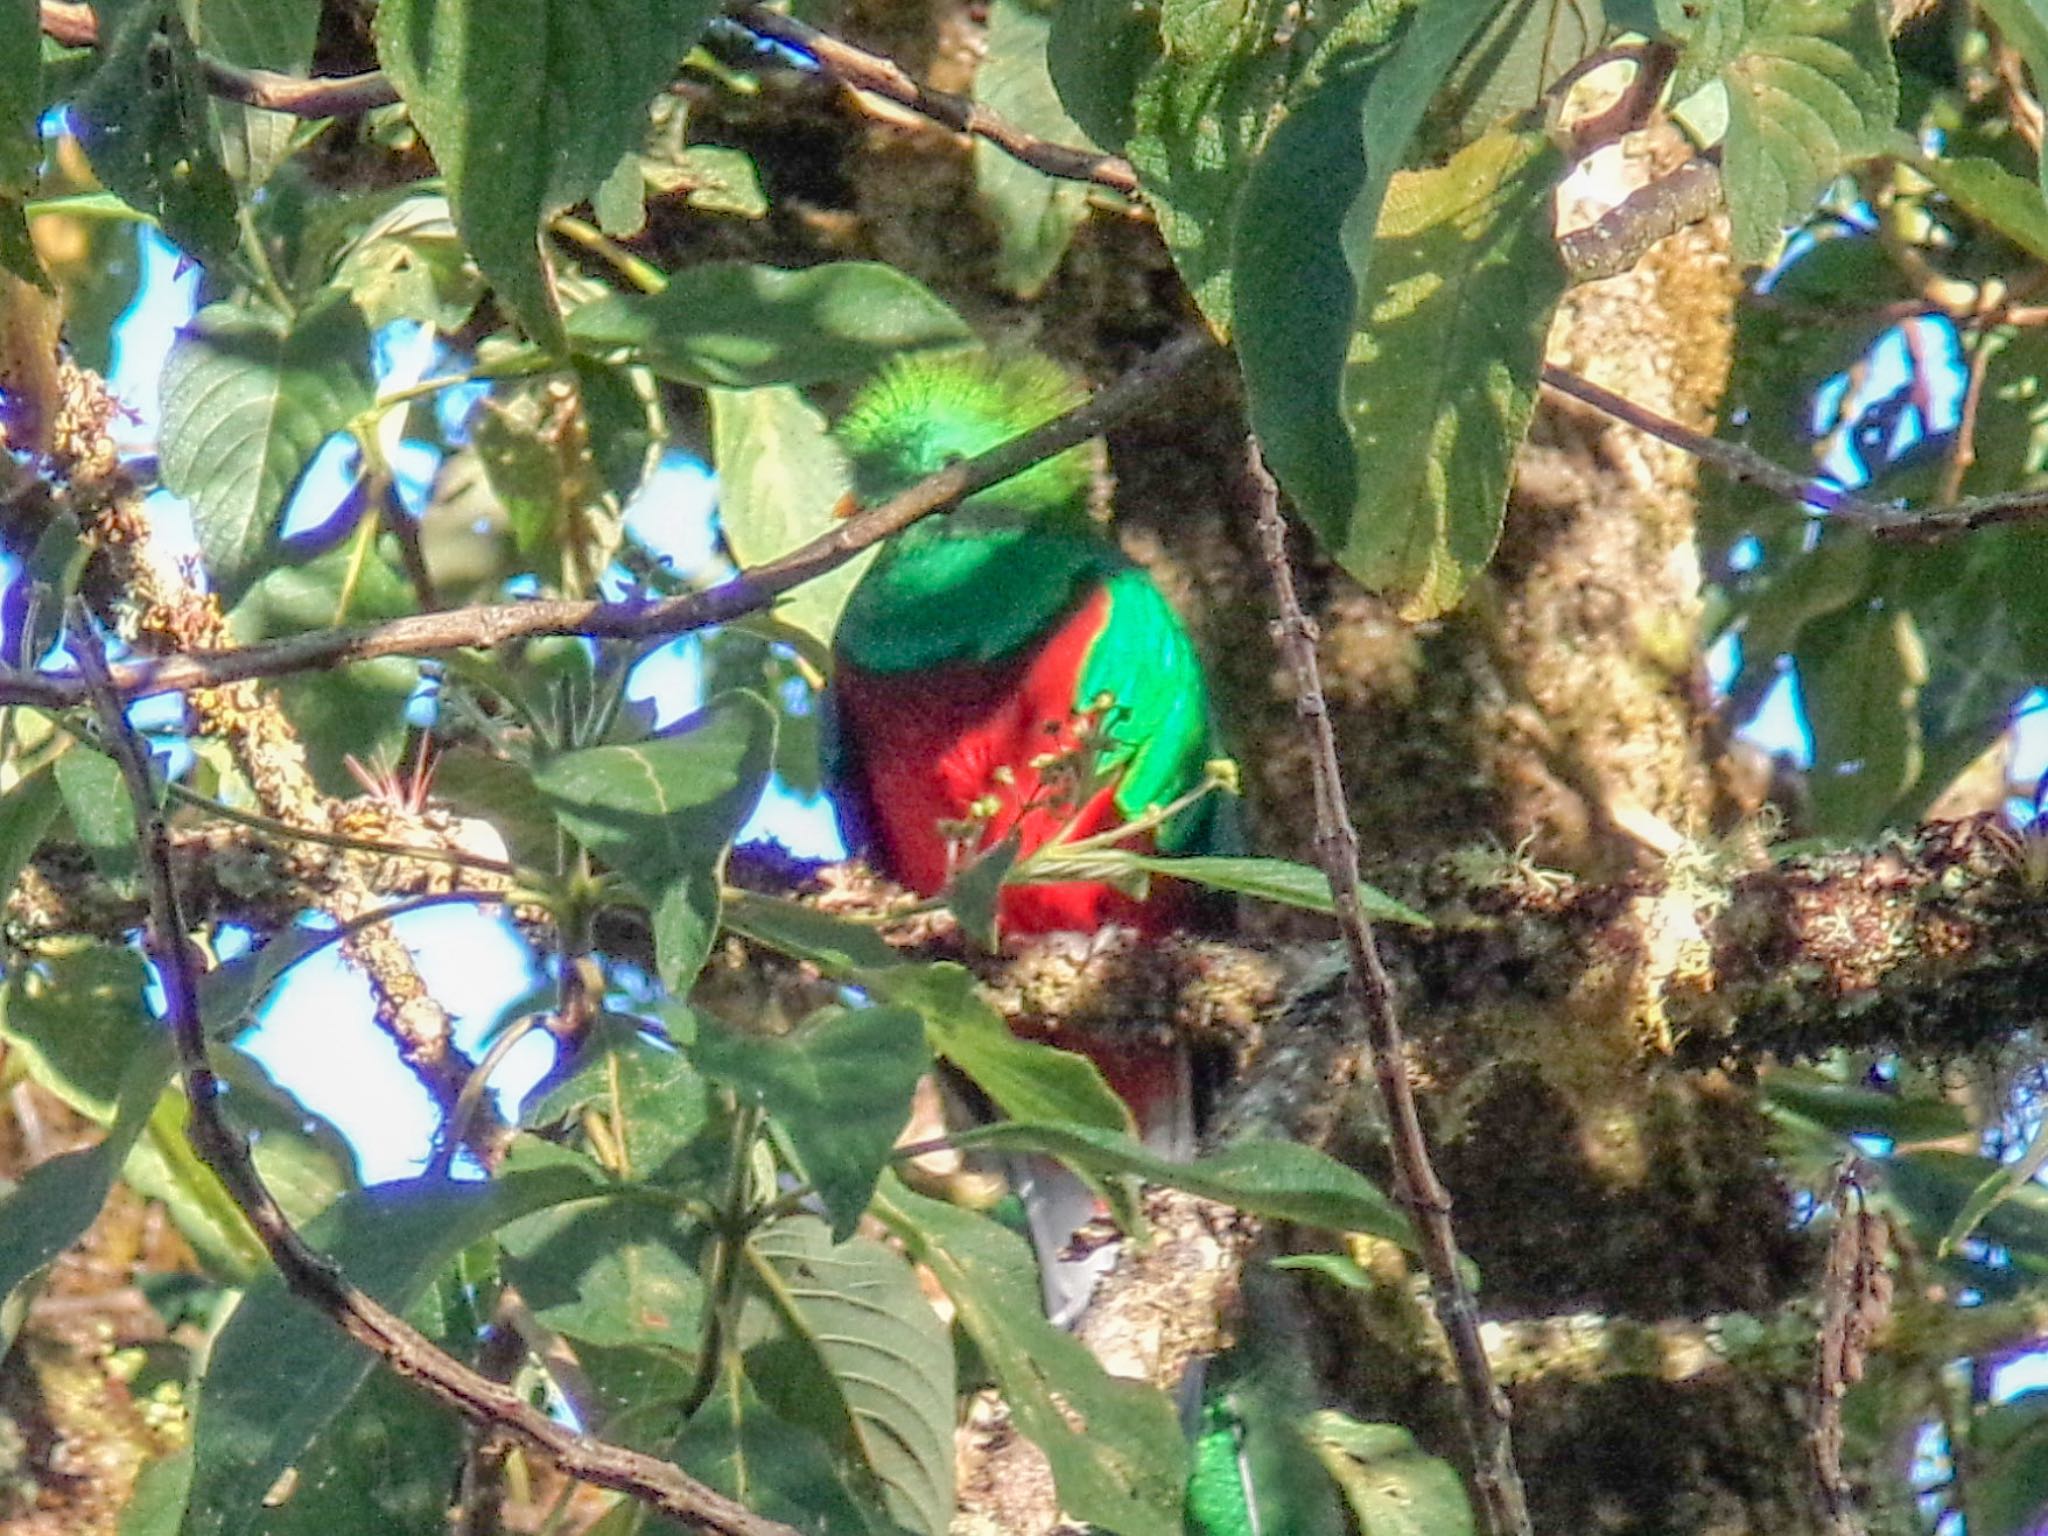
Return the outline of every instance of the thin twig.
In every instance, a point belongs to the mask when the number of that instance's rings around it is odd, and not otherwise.
[[[1029,133],[966,96],[938,90],[919,83],[888,58],[858,48],[757,3],[739,3],[727,13],[747,30],[810,55],[831,80],[884,98],[957,132],[982,138],[1020,162],[1055,178],[1092,183],[1129,196],[1138,191],[1138,175],[1127,159],[1047,141]]]
[[[848,518],[812,541],[708,589],[650,603],[558,599],[480,606],[413,615],[371,626],[321,630],[252,645],[128,662],[110,668],[111,687],[124,700],[154,693],[200,689],[400,654],[424,655],[542,636],[578,635],[596,639],[666,639],[767,609],[775,599],[947,506],[1097,435],[1134,412],[1214,346],[1205,329],[1194,326],[1078,407],[986,452],[942,469],[893,498]],[[77,674],[38,674],[0,668],[0,703],[68,708],[88,699],[87,687]]]
[[[1812,513],[1824,511],[1833,518],[1876,529],[1888,529],[1914,520],[1914,515],[1861,499],[1852,493],[1788,469],[1744,447],[1697,432],[1564,369],[1546,363],[1542,372],[1542,383],[1689,454],[1738,484],[1750,485]]]
[[[322,119],[356,114],[398,102],[398,92],[380,70],[340,77],[306,79],[264,69],[244,69],[203,53],[198,60],[208,92],[223,99],[307,119]],[[96,47],[99,43],[98,19],[91,5],[66,0],[40,0],[40,24],[43,34],[68,47]]]
[[[220,1179],[263,1243],[288,1288],[399,1373],[474,1424],[500,1430],[555,1461],[568,1476],[630,1495],[690,1529],[725,1536],[797,1536],[792,1528],[756,1515],[665,1462],[579,1434],[532,1408],[519,1393],[466,1367],[343,1277],[329,1261],[306,1246],[256,1172],[246,1144],[221,1118],[222,1084],[210,1065],[199,1003],[197,967],[171,865],[171,839],[146,751],[128,720],[109,673],[105,652],[81,602],[71,610],[70,643],[107,744],[121,769],[135,816],[150,909],[146,948],[157,969],[190,1106],[189,1136],[196,1151]]]
[[[1450,1345],[1484,1518],[1489,1536],[1531,1536],[1532,1528],[1512,1447],[1509,1404],[1493,1378],[1473,1297],[1461,1273],[1461,1259],[1450,1217],[1451,1199],[1435,1172],[1408,1076],[1405,1048],[1392,985],[1359,897],[1358,850],[1316,655],[1316,633],[1296,596],[1275,484],[1254,441],[1250,448],[1250,472],[1258,493],[1257,521],[1263,552],[1276,592],[1279,616],[1273,632],[1297,684],[1297,706],[1309,748],[1315,792],[1315,849],[1329,886],[1349,961],[1347,986],[1365,1024],[1380,1096],[1389,1123],[1396,1196],[1410,1215],[1432,1287],[1436,1315]]]
[[[1849,1389],[1862,1379],[1869,1346],[1891,1312],[1892,1281],[1886,1266],[1886,1231],[1882,1218],[1869,1209],[1853,1163],[1839,1173],[1832,1200],[1834,1220],[1821,1287],[1821,1316],[1809,1402],[1808,1451],[1815,1478],[1816,1501],[1828,1536],[1865,1536],[1842,1460],[1844,1440],[1841,1405]]]

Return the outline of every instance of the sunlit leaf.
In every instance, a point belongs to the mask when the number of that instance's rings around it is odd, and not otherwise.
[[[799,1215],[774,1224],[748,1241],[748,1286],[778,1322],[780,1337],[748,1351],[748,1373],[764,1397],[785,1419],[810,1429],[865,1471],[883,1491],[891,1518],[924,1536],[942,1536],[953,1512],[954,1354],[946,1326],[924,1296],[913,1271],[899,1254],[870,1238],[833,1242],[822,1221]]]
[[[788,1036],[741,1035],[705,1020],[690,1055],[704,1074],[760,1104],[784,1129],[831,1220],[834,1242],[850,1238],[872,1195],[876,1181],[908,1119],[913,1091],[931,1063],[922,1020],[914,1011],[903,1007],[829,1008],[820,1011]]]
[[[913,1193],[886,1176],[875,1209],[911,1258],[929,1269],[955,1305],[957,1319],[992,1372],[1020,1430],[1047,1454],[1065,1513],[1127,1536],[1180,1536],[1186,1453],[1173,1408],[1156,1388],[1110,1377],[1086,1347],[1045,1320],[1035,1282],[1036,1268],[1026,1241],[985,1217]]]
[[[557,351],[563,340],[556,294],[539,246],[543,218],[592,192],[643,133],[647,102],[673,74],[678,61],[717,7],[708,0],[390,0],[376,8],[375,33],[379,58],[436,157],[464,238],[505,305],[535,341]]]
[[[731,841],[753,810],[767,782],[775,728],[774,712],[755,695],[736,692],[723,695],[658,739],[634,745],[596,747],[555,757],[535,772],[535,786],[573,837],[624,876],[652,909],[658,961],[665,983],[679,992],[707,956],[719,915],[719,876]]]
[[[764,385],[809,383],[866,374],[900,353],[972,342],[972,334],[954,311],[913,278],[874,262],[835,262],[796,271],[734,262],[700,262],[674,275],[659,295],[613,294],[577,308],[568,319],[569,340],[578,350],[599,353],[623,350],[667,379],[691,385],[749,389]]]
[[[809,1536],[878,1536],[876,1525],[848,1490],[819,1439],[779,1417],[762,1402],[735,1359],[719,1374],[711,1396],[691,1419],[672,1449],[672,1459],[688,1474],[729,1497],[740,1499],[764,1518],[793,1522]]]
[[[974,141],[974,169],[978,201],[997,232],[998,246],[992,277],[999,286],[1020,298],[1035,298],[1056,272],[1076,229],[1087,215],[1088,188],[1080,183],[1051,177],[1023,164],[984,139]],[[1061,105],[1045,60],[1052,7],[1039,8],[1026,0],[997,0],[989,6],[985,58],[975,77],[975,98],[1011,123],[1049,143],[1089,147],[1086,134]]]
[[[216,589],[236,597],[270,559],[285,500],[322,443],[370,407],[369,338],[361,313],[347,300],[337,295],[288,323],[268,314],[223,303],[204,309],[175,345],[165,368],[162,470],[166,487],[192,501],[196,531]]]
[[[1333,1409],[1313,1414],[1308,1423],[1309,1439],[1344,1492],[1361,1529],[1375,1536],[1472,1536],[1475,1527],[1460,1475],[1452,1465],[1421,1450],[1410,1431],[1396,1424],[1361,1423]]]
[[[829,530],[852,481],[846,461],[823,416],[791,386],[766,386],[748,390],[710,390],[713,464],[718,474],[718,523],[738,564],[750,568],[789,551]],[[871,550],[815,580],[805,582],[778,602],[775,616],[828,646],[850,590],[874,557]]]

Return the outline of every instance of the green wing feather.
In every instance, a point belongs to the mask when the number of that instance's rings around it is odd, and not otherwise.
[[[1201,784],[1208,762],[1217,755],[1205,675],[1186,629],[1151,579],[1142,570],[1127,566],[1108,574],[1109,618],[1088,652],[1077,686],[1076,709],[1084,709],[1106,693],[1121,711],[1109,733],[1130,745],[1106,755],[1106,765],[1123,769],[1114,799],[1126,819],[1178,799]],[[1224,852],[1228,841],[1218,805],[1224,797],[1212,794],[1162,827],[1157,844],[1167,853]]]

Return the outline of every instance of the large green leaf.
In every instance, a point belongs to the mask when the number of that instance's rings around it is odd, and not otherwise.
[[[1123,849],[1092,850],[1081,855],[1064,855],[1054,848],[1034,857],[1026,883],[1084,878],[1102,878],[1120,882],[1134,877],[1169,876],[1208,888],[1329,915],[1335,911],[1326,876],[1316,867],[1278,859],[1230,856],[1159,856]],[[1426,928],[1432,925],[1425,915],[1362,881],[1356,886],[1359,904],[1370,918]]]
[[[689,1475],[744,1504],[762,1517],[790,1523],[809,1536],[878,1536],[877,1526],[851,1494],[819,1439],[776,1415],[760,1399],[735,1358],[719,1374],[712,1395],[691,1419],[672,1449],[673,1460]],[[638,1528],[624,1524],[616,1529],[622,1534]]]
[[[0,1352],[10,1346],[17,1310],[7,1304],[18,1288],[79,1239],[97,1217],[125,1157],[143,1128],[171,1070],[172,1054],[168,1036],[158,1035],[128,1060],[106,1136],[93,1146],[52,1157],[28,1170],[17,1184],[0,1196]]]
[[[1561,161],[1543,137],[1497,133],[1469,146],[1443,168],[1391,177],[1381,204],[1367,173],[1345,210],[1342,249],[1322,220],[1339,211],[1316,187],[1342,170],[1331,136],[1357,134],[1356,111],[1370,124],[1392,76],[1375,75],[1367,85],[1339,76],[1277,133],[1248,190],[1240,235],[1240,350],[1253,419],[1277,476],[1331,554],[1354,576],[1419,619],[1452,607],[1497,541],[1512,465],[1533,408],[1545,332],[1564,281],[1549,228],[1551,191]],[[1363,242],[1356,222],[1372,206],[1377,234]],[[1368,127],[1364,164],[1375,164]]]
[[[39,848],[63,804],[53,769],[44,767],[17,782],[0,797],[0,890],[12,891],[19,876]]]
[[[1066,111],[1094,142],[1121,152],[1134,130],[1134,102],[1139,84],[1158,61],[1163,47],[1155,15],[1148,7],[1134,6],[1123,0],[1064,0],[1053,9],[1046,47],[1047,69]]]
[[[1601,0],[1524,0],[1498,6],[1457,64],[1431,114],[1444,120],[1460,140],[1474,139],[1512,115],[1539,107],[1543,94],[1567,72],[1598,49],[1609,30],[1609,18]]]
[[[914,1009],[922,1016],[932,1049],[966,1074],[1009,1116],[1022,1120],[1069,1122],[1118,1133],[1130,1129],[1129,1111],[1087,1058],[1012,1034],[999,1014],[978,991],[973,975],[957,964],[942,962],[893,968],[862,980],[876,998]]]
[[[674,275],[658,295],[612,294],[575,309],[568,321],[569,339],[578,350],[599,353],[622,350],[664,377],[688,385],[745,389],[774,384],[803,384],[864,374],[903,352],[970,343],[974,336],[952,309],[915,280],[887,266],[865,262],[835,262],[795,271],[737,262],[703,262]]]
[[[349,1406],[375,1362],[372,1357],[270,1273],[255,1282],[213,1344],[207,1371],[197,1387],[194,1406],[194,1476],[185,1536],[244,1536],[262,1530],[264,1495]],[[344,1198],[308,1228],[307,1239],[336,1262],[349,1280],[394,1310],[408,1309],[455,1254],[509,1222],[553,1204],[586,1197],[602,1187],[577,1167],[557,1166],[481,1184],[415,1180],[364,1189]]]
[[[358,1185],[353,1151],[329,1122],[313,1115],[256,1060],[241,1050],[215,1047],[212,1064],[227,1087],[225,1118],[249,1142],[256,1170],[289,1219],[302,1224],[314,1219]],[[216,1174],[197,1155],[189,1139],[189,1105],[181,1094],[169,1090],[157,1104],[146,1133],[130,1152],[122,1168],[123,1180],[144,1197],[159,1201],[211,1275],[228,1283],[245,1284],[266,1267],[267,1259],[251,1226]]]
[[[1785,227],[1804,217],[1827,184],[1858,160],[1883,151],[1897,123],[1900,87],[1888,37],[1889,9],[1877,0],[1718,0],[1702,5],[1660,0],[1657,12],[1684,47],[1670,89],[1679,100],[1716,81],[1726,89],[1728,126],[1723,153],[1723,180],[1731,217],[1734,253],[1739,262],[1763,262],[1776,252]]]
[[[99,67],[76,103],[94,173],[128,204],[156,218],[170,240],[211,267],[228,262],[237,242],[236,193],[217,151],[212,110],[190,35],[175,0],[101,0],[96,7],[101,39]]]
[[[1361,1530],[1376,1536],[1472,1536],[1475,1527],[1462,1482],[1454,1466],[1421,1450],[1409,1430],[1396,1424],[1362,1423],[1332,1409],[1313,1414],[1306,1425],[1309,1438],[1343,1491]]]
[[[11,966],[0,1001],[0,1039],[16,1050],[32,1078],[78,1112],[103,1124],[111,1119],[130,1062],[150,1050],[163,1034],[144,1009],[144,965],[134,950],[107,944],[48,949]]]
[[[1853,840],[1874,833],[1921,770],[1921,740],[1915,699],[1927,676],[1926,655],[1911,614],[1879,601],[1805,624],[1793,648],[1814,749],[1814,765],[1808,783],[1817,829],[1829,835]]]
[[[1212,326],[1227,333],[1234,325],[1234,280],[1250,271],[1231,249],[1232,231],[1247,172],[1281,112],[1298,66],[1293,50],[1273,45],[1274,37],[1293,25],[1290,0],[1162,0],[1157,30],[1164,49],[1135,87],[1127,154],[1139,172],[1143,191],[1182,278]],[[1123,36],[1117,23],[1108,23],[1111,38]]]
[[[1979,1411],[1970,1424],[1967,1449],[1970,1471],[1968,1508],[1970,1536],[2024,1536],[2040,1530],[2040,1518],[2048,1501],[2048,1391],[2037,1389]]]
[[[756,566],[829,530],[851,483],[849,467],[823,416],[791,386],[766,386],[749,390],[711,389],[712,455],[718,478],[718,522],[733,556],[742,567]],[[802,584],[777,603],[775,617],[807,633],[822,647],[828,645],[849,593],[875,554],[870,550],[825,575]]]
[[[908,1119],[912,1093],[932,1060],[921,1017],[904,1007],[831,1008],[820,1011],[789,1036],[741,1035],[705,1020],[691,1053],[696,1066],[710,1079],[731,1086],[761,1106],[783,1127],[832,1222],[832,1240],[842,1242],[851,1236],[872,1195],[875,1183]]]
[[[506,1225],[498,1232],[506,1277],[543,1324],[571,1339],[600,1346],[658,1345],[692,1355],[701,1343],[704,1290],[696,1251],[702,1236],[686,1224],[672,1201],[652,1198],[646,1190],[616,1191],[556,1205]],[[527,1138],[516,1145],[505,1171],[520,1172],[564,1165],[582,1170],[595,1182],[600,1170],[580,1153]]]
[[[106,754],[76,745],[56,760],[55,774],[72,827],[87,850],[99,875],[119,889],[130,889],[139,864],[135,816],[120,768]]]
[[[686,1052],[650,1038],[635,1019],[620,1014],[602,1013],[581,1046],[574,1071],[522,1112],[523,1124],[541,1127],[593,1113],[603,1117],[622,1165],[616,1170],[622,1178],[662,1182],[665,1170],[710,1122],[706,1084]]]
[[[373,399],[367,328],[352,302],[336,294],[291,322],[229,304],[209,305],[181,336],[165,366],[161,450],[164,485],[192,502],[197,535],[216,589],[233,599],[259,574],[271,554],[281,512],[289,493],[323,442],[369,408]]]
[[[800,1215],[777,1223],[748,1239],[746,1284],[778,1323],[778,1338],[748,1350],[748,1376],[781,1416],[812,1431],[881,1487],[890,1516],[899,1524],[927,1536],[943,1536],[953,1510],[954,1352],[947,1327],[922,1293],[914,1273],[899,1254],[868,1237],[835,1243],[820,1220]]]
[[[388,0],[377,8],[375,31],[379,57],[433,152],[447,182],[457,224],[507,309],[542,347],[559,351],[563,338],[556,295],[538,243],[544,218],[593,191],[644,131],[647,104],[717,7],[711,0]]]
[[[1950,1140],[1969,1133],[1969,1115],[1963,1107],[1931,1093],[1889,1092],[1841,1081],[1814,1068],[1773,1067],[1763,1080],[1763,1105],[1773,1117],[1794,1116],[1843,1135],[1875,1135],[1903,1143]]]
[[[1214,1154],[1184,1163],[1157,1156],[1131,1137],[1075,1125],[1007,1122],[955,1134],[956,1146],[1051,1154],[1080,1168],[1102,1174],[1129,1174],[1231,1205],[1249,1213],[1336,1231],[1369,1234],[1413,1248],[1414,1236],[1406,1216],[1363,1175],[1305,1144],[1278,1140],[1242,1141]]]
[[[1021,299],[1036,298],[1056,272],[1074,233],[1087,214],[1088,189],[1082,184],[1049,176],[1023,164],[984,139],[976,139],[973,152],[977,199],[996,230],[998,244],[992,275],[997,285]],[[994,0],[988,11],[985,57],[975,76],[975,98],[1007,120],[1048,143],[1087,145],[1087,135],[1061,105],[1046,62],[1051,7],[1041,7],[1026,0]]]
[[[2023,179],[1987,157],[1924,157],[1915,157],[1912,164],[1963,211],[2011,240],[2036,261],[2048,261],[2048,202],[2039,183]]]
[[[1115,1132],[1130,1128],[1128,1110],[1086,1058],[1011,1034],[994,1008],[978,992],[972,975],[958,964],[907,962],[871,929],[792,903],[750,893],[733,893],[725,913],[726,925],[745,937],[811,963],[837,979],[862,987],[876,1000],[914,1009],[923,1020],[931,1047],[976,1081],[1006,1113],[1017,1119],[1072,1122]]]
[[[535,786],[573,837],[624,876],[652,908],[658,965],[665,985],[678,994],[704,963],[719,919],[719,877],[728,848],[767,785],[776,721],[771,707],[754,695],[737,692],[722,695],[663,737],[636,745],[598,747],[557,756],[535,773]]]
[[[1036,1270],[1026,1241],[987,1218],[913,1193],[887,1175],[877,1196],[876,1211],[913,1260],[929,1268],[956,1307],[956,1317],[994,1376],[1019,1429],[1046,1453],[1065,1513],[1123,1536],[1179,1536],[1187,1457],[1176,1415],[1164,1395],[1144,1384],[1112,1378],[1082,1343],[1046,1322],[1035,1285]]]

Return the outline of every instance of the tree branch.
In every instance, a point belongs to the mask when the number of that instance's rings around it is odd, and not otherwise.
[[[1781,466],[1747,448],[1700,433],[1559,367],[1545,364],[1542,383],[1692,456],[1736,483],[1753,486],[1810,514],[1858,526],[1887,541],[1905,543],[1934,542],[1986,527],[2048,519],[2048,491],[2036,489],[1998,495],[1966,498],[1931,508],[1913,508],[1881,504]]]
[[[1074,409],[975,457],[948,466],[887,501],[859,513],[793,551],[740,573],[716,587],[654,602],[550,600],[479,606],[415,615],[361,628],[321,630],[247,646],[129,662],[109,667],[109,685],[123,701],[148,694],[201,689],[395,655],[423,655],[542,636],[577,635],[597,639],[666,639],[765,610],[775,599],[940,510],[1095,436],[1134,412],[1213,346],[1207,332],[1197,326],[1174,337],[1142,363]],[[78,674],[35,674],[0,667],[0,703],[66,709],[90,698],[88,684]]]
[[[1723,194],[1719,167],[1707,159],[1694,159],[1640,188],[1592,224],[1559,238],[1558,244],[1569,282],[1574,285],[1620,274],[1631,269],[1654,244],[1681,229],[1701,221],[1722,206]]]
[[[1410,1215],[1432,1286],[1436,1315],[1451,1347],[1486,1527],[1493,1536],[1531,1536],[1532,1528],[1512,1447],[1509,1404],[1494,1380],[1450,1219],[1451,1200],[1435,1171],[1408,1075],[1408,1061],[1391,980],[1358,897],[1359,856],[1315,648],[1316,634],[1295,593],[1277,490],[1254,441],[1249,463],[1258,494],[1257,520],[1263,552],[1275,588],[1280,616],[1273,631],[1298,687],[1297,707],[1309,750],[1315,793],[1315,849],[1331,892],[1349,963],[1346,988],[1365,1024],[1377,1084],[1388,1121],[1397,1197]]]
[[[967,96],[937,90],[919,83],[890,59],[856,47],[756,3],[740,3],[728,13],[750,31],[810,55],[827,76],[848,87],[880,96],[959,133],[980,137],[1023,164],[1055,178],[1092,183],[1128,196],[1138,192],[1138,176],[1128,159],[1050,142],[1022,129]]]
[[[246,1145],[220,1116],[223,1086],[211,1068],[199,1004],[197,972],[171,864],[171,839],[149,763],[109,674],[103,647],[81,603],[72,610],[69,640],[108,747],[121,768],[136,820],[150,907],[146,947],[158,971],[191,1111],[189,1134],[195,1149],[224,1185],[263,1242],[288,1287],[388,1365],[474,1424],[503,1431],[555,1461],[568,1476],[632,1496],[692,1530],[723,1536],[797,1536],[792,1528],[760,1517],[667,1463],[574,1432],[531,1407],[518,1393],[469,1369],[340,1275],[328,1260],[307,1247],[259,1177]]]

